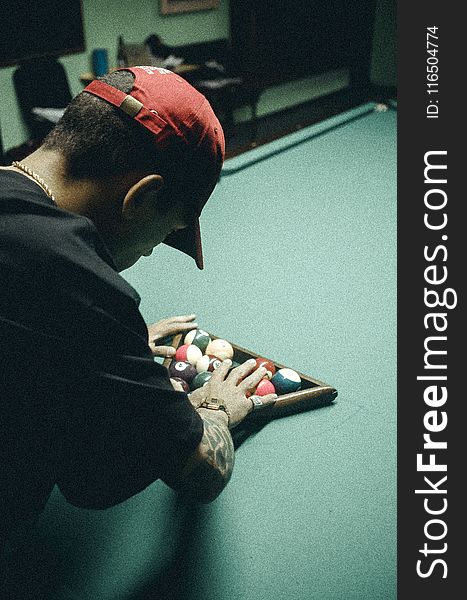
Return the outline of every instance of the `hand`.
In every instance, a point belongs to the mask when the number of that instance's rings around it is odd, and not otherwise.
[[[236,427],[253,409],[253,402],[245,396],[246,392],[257,386],[261,379],[265,377],[267,370],[263,367],[255,370],[256,361],[251,359],[228,372],[232,364],[230,360],[224,361],[214,372],[207,384],[189,394],[190,401],[196,409],[205,400],[226,405],[229,416],[229,428]],[[273,404],[277,398],[277,394],[271,394],[261,398],[265,406]]]
[[[172,346],[166,345],[167,341],[162,338],[175,335],[179,333],[185,333],[198,327],[198,323],[194,322],[196,315],[188,315],[171,317],[161,320],[153,324],[148,326],[149,342],[149,346],[154,356],[164,357],[173,357],[176,351]],[[160,339],[161,345],[157,345]]]

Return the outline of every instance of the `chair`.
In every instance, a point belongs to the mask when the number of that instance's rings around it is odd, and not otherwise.
[[[28,129],[31,140],[42,140],[53,127],[54,122],[38,118],[33,111],[35,107],[62,109],[68,105],[72,98],[67,76],[63,66],[55,57],[45,57],[26,61],[19,66],[13,74],[13,80],[16,96],[23,119]]]
[[[121,50],[122,54],[121,58],[124,62],[123,66],[131,67],[141,65],[152,65],[152,56],[147,46],[143,43],[126,43],[122,42]]]

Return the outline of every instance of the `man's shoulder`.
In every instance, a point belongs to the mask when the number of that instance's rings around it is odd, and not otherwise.
[[[97,231],[91,221],[85,217],[59,208],[37,185],[19,174],[6,171],[0,171],[0,214],[2,218],[1,232],[4,239],[7,235],[11,242],[15,237],[22,241],[21,249],[24,251],[31,247],[37,252],[48,250],[51,256],[55,254],[63,254],[69,247],[71,240],[75,251],[97,251],[96,244],[98,237]],[[111,256],[104,256],[111,263]],[[76,245],[77,240],[83,243]]]
[[[67,286],[79,288],[86,284],[100,293],[118,294],[129,297],[133,302],[139,303],[139,297],[135,290],[119,275],[110,254],[92,221],[86,217],[58,208],[34,182],[12,171],[0,170],[0,265],[4,266],[35,278],[40,278],[59,283],[63,290]]]

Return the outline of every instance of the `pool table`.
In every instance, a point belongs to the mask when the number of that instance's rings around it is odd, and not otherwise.
[[[356,600],[394,600],[396,594],[396,110],[377,111],[371,102],[226,161],[219,183],[201,219],[206,270],[198,271],[191,259],[163,245],[123,274],[142,296],[141,310],[148,323],[173,314],[197,313],[200,326],[243,347],[332,385],[339,393],[330,405],[271,421],[241,441],[236,452],[236,464],[230,484],[216,501],[206,506],[188,506],[177,501],[176,495],[159,480],[126,502],[106,511],[85,511],[66,504],[56,489],[42,516],[35,541],[36,561],[48,564],[50,598],[81,600]]]

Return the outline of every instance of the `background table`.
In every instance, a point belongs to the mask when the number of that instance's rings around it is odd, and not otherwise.
[[[191,508],[178,504],[172,491],[158,481],[135,497],[105,512],[79,510],[67,504],[55,491],[41,520],[37,541],[41,561],[55,560],[51,597],[93,600],[161,599],[200,600],[387,600],[396,598],[396,112],[374,112],[373,105],[365,105],[226,162],[221,180],[201,217],[206,268],[200,273],[190,259],[163,245],[124,274],[142,295],[142,311],[148,323],[171,314],[197,313],[201,327],[335,386],[339,394],[334,405],[271,422],[239,447],[232,482],[212,505]]]

